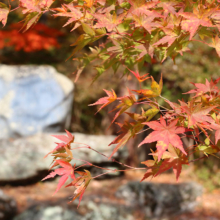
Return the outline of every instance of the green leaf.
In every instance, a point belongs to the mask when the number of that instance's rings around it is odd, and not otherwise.
[[[42,13],[35,12],[31,12],[33,13],[28,14],[25,19],[25,21],[23,27],[23,29],[26,25],[25,31],[26,31],[33,25],[38,22],[38,21],[42,15]]]
[[[98,28],[100,29],[95,29],[95,33],[98,35],[102,35],[106,34],[106,29],[104,28]]]
[[[81,35],[77,38],[77,40],[70,46],[76,46],[73,51],[70,57],[72,56],[79,51],[83,49],[86,45],[92,41],[92,39],[89,35],[85,34]]]
[[[198,144],[197,149],[202,152],[207,156],[210,154],[214,154],[218,152],[219,152],[220,149],[218,147],[209,145],[199,145]]]
[[[148,109],[144,114],[144,116],[148,116],[147,121],[150,121],[159,111],[159,109],[155,108],[150,108],[152,109]]]
[[[126,32],[130,30],[130,26],[131,20],[129,19],[130,20],[126,19],[128,20],[123,21],[123,23],[119,24],[117,27],[117,29],[119,33],[122,33]]]
[[[87,24],[82,22],[81,25],[82,23],[82,27],[85,33],[91,36],[95,36],[95,31]]]

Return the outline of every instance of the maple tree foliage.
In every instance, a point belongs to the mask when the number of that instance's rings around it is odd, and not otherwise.
[[[82,148],[87,148],[111,160],[124,166],[126,171],[140,169],[146,170],[142,180],[155,177],[165,171],[172,168],[178,180],[183,165],[193,162],[188,160],[191,153],[198,152],[203,155],[200,159],[217,154],[220,150],[220,90],[218,86],[220,79],[208,80],[204,83],[194,83],[195,88],[187,93],[193,95],[186,101],[181,100],[177,103],[172,102],[163,97],[163,76],[158,82],[148,73],[140,74],[145,62],[150,63],[156,59],[162,63],[169,56],[175,61],[176,56],[190,50],[188,46],[190,42],[198,41],[215,49],[219,57],[220,53],[220,0],[154,0],[150,1],[142,0],[68,0],[68,3],[53,7],[55,0],[20,0],[18,8],[12,9],[10,4],[0,3],[0,20],[5,27],[7,20],[7,15],[19,8],[25,16],[22,29],[28,30],[37,22],[44,13],[50,12],[53,17],[66,17],[67,21],[64,26],[70,25],[72,31],[80,27],[82,33],[71,46],[74,46],[71,57],[77,53],[77,58],[79,65],[76,72],[76,80],[87,65],[95,62],[97,73],[95,80],[110,68],[116,73],[120,66],[124,68],[124,75],[133,75],[138,82],[140,88],[133,90],[128,89],[128,94],[120,97],[112,90],[104,90],[107,95],[91,105],[100,105],[98,112],[110,104],[115,104],[115,115],[111,124],[115,122],[120,115],[127,114],[130,119],[118,124],[120,128],[118,136],[108,145],[117,144],[110,157],[83,143],[81,147],[74,147],[75,140],[73,135],[67,131],[67,135],[53,136],[63,142],[57,144],[55,148],[49,153],[53,158],[51,169],[56,169],[43,179],[53,178],[56,174],[61,176],[56,192],[70,179],[72,181],[65,187],[75,187],[73,200],[79,197],[79,204],[91,180],[107,173],[117,171],[112,169],[97,167],[107,171],[93,177],[88,170],[78,171],[79,167],[90,166],[97,166],[80,158],[75,158],[73,152]],[[111,157],[132,138],[143,132],[146,126],[150,132],[138,146],[156,142],[156,151],[152,151],[151,155],[153,159],[142,162],[147,168],[133,167],[115,160]],[[101,44],[97,47],[90,47],[91,53],[80,53],[84,47],[96,41]],[[142,105],[142,113],[132,113],[128,110],[135,105]],[[191,146],[184,146],[182,141],[185,137],[193,139],[195,143]],[[78,167],[70,165],[73,160],[80,160],[84,163]],[[152,86],[148,89],[142,88],[142,83],[149,80]],[[168,104],[168,108],[161,105],[161,99]],[[158,121],[155,116],[160,116]]]
[[[19,31],[22,27],[22,24],[18,23],[19,24],[13,24],[10,26],[10,30],[1,30],[0,33],[0,49],[10,47],[14,48],[15,51],[20,51],[22,50],[26,52],[26,53],[39,51],[43,50],[47,50],[53,48],[59,48],[60,46],[56,38],[63,35],[62,32],[59,31],[53,28],[50,28],[44,25],[39,23],[35,25],[34,29],[29,30],[23,33]]]
[[[170,143],[173,147],[180,149],[185,155],[186,153],[183,147],[183,144],[180,138],[177,134],[182,134],[186,131],[184,127],[176,127],[176,125],[178,121],[178,119],[175,120],[171,122],[167,127],[166,122],[161,116],[160,121],[160,122],[155,121],[142,123],[148,125],[151,129],[155,130],[142,141],[139,146],[140,146],[146,143],[149,143],[157,141],[157,146],[156,144],[158,155],[158,160],[159,162],[164,152],[168,149]]]

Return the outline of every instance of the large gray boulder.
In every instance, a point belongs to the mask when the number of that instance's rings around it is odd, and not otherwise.
[[[111,220],[115,219],[120,220],[136,220],[136,219],[133,215],[132,209],[131,209],[120,204],[112,204],[110,200],[109,201],[109,202],[98,203],[91,201],[85,202],[87,203],[82,203],[82,207],[86,209],[87,211],[83,217],[82,216],[81,220]]]
[[[14,218],[13,220],[137,220],[132,215],[128,208],[124,207],[120,205],[104,204],[98,204],[92,201],[90,201],[85,204],[80,205],[80,210],[82,211],[77,210],[76,207],[72,209],[62,207],[58,205],[54,206],[35,206],[28,209],[19,215]]]
[[[16,66],[0,65],[0,138],[11,138],[32,135],[39,132],[52,132],[63,131],[67,124],[70,120],[72,103],[73,101],[73,91],[74,87],[72,82],[66,77],[58,72],[52,66],[36,66],[30,65]]]
[[[42,171],[48,170],[50,166],[53,158],[49,156],[45,159],[44,156],[54,149],[56,145],[54,142],[59,142],[59,140],[53,137],[49,134],[37,134],[32,136],[14,139],[4,139],[0,140],[0,182],[6,182],[22,180],[28,179],[37,175]],[[78,133],[75,133],[75,141],[78,142],[87,144],[98,151],[105,154],[109,157],[115,146],[107,146],[116,136],[94,135],[90,135]],[[101,155],[91,150],[87,149],[77,149],[73,151],[74,158],[86,160],[92,163],[96,163],[109,162],[108,158],[104,157]],[[117,157],[126,158],[127,154],[126,148],[124,148],[115,154],[113,158]],[[80,166],[83,162],[79,160],[75,160],[72,163]],[[83,145],[76,144],[72,144],[72,147],[78,147]],[[58,134],[65,134],[63,133],[55,133]]]
[[[13,220],[81,220],[81,216],[75,212],[71,210],[65,209],[60,206],[50,206],[46,207],[42,206],[35,206],[31,208],[30,208],[24,212],[14,218]]]
[[[166,216],[170,216],[181,213],[186,212],[193,211],[196,205],[198,205],[197,201],[197,197],[201,196],[203,191],[203,187],[197,183],[193,182],[184,183],[176,184],[159,184],[151,182],[138,182],[134,181],[120,187],[116,193],[116,196],[122,199],[127,203],[125,204],[134,208],[140,208],[144,213],[146,217],[160,217],[159,218]]]

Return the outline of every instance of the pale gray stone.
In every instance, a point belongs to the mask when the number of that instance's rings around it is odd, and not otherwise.
[[[116,193],[116,197],[123,198],[128,206],[140,208],[144,212],[147,217],[159,217],[168,216],[184,212],[193,211],[196,205],[198,205],[197,200],[196,202],[197,197],[201,196],[203,192],[203,188],[200,184],[193,182],[184,183],[176,184],[160,184],[149,182],[138,182],[134,181],[120,187]]]
[[[121,205],[114,205],[110,203],[98,204],[92,201],[90,201],[84,206],[87,206],[88,212],[83,216],[82,220],[111,220],[115,219],[120,220],[135,220],[133,216],[132,215],[131,210]]]
[[[51,155],[44,159],[44,156],[54,149],[56,145],[54,142],[59,142],[59,140],[51,136],[51,134],[38,134],[28,137],[18,138],[13,140],[5,139],[0,140],[0,181],[13,181],[25,179],[35,176],[41,171],[48,170],[51,164],[52,160]],[[115,145],[108,146],[109,143],[112,142],[115,136],[96,135],[90,135],[78,133],[74,133],[76,142],[84,143],[88,145],[109,157],[115,146]],[[72,160],[72,164],[80,165],[85,163],[77,159],[85,160],[92,163],[96,163],[109,162],[108,158],[104,157],[101,155],[91,150],[87,149],[77,149],[72,151],[73,155],[76,160]],[[116,153],[113,157],[127,158],[127,153],[126,148],[124,148]],[[72,147],[76,148],[84,145],[76,144],[72,144]],[[65,133],[59,133],[60,135]]]
[[[70,210],[67,210],[59,206],[50,206],[46,207],[42,206],[35,206],[31,208],[30,208],[14,218],[13,220],[81,220],[81,216],[74,211]]]
[[[127,208],[120,205],[116,206],[117,205],[107,204],[98,204],[92,201],[89,201],[88,203],[80,205],[80,208],[84,207],[84,214],[80,213],[76,208],[72,209],[64,208],[60,206],[35,206],[28,209],[19,215],[14,218],[13,220],[135,220],[135,219],[132,215],[132,214]]]
[[[65,127],[68,127],[70,121],[73,98],[73,92],[74,86],[71,80],[59,73],[51,66],[41,65],[43,66],[27,65],[16,66],[0,65],[0,138],[12,138],[32,135],[41,132],[52,132],[63,131]]]

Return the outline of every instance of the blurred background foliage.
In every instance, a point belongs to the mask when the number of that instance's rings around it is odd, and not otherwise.
[[[206,79],[210,80],[211,78],[216,79],[220,76],[220,71],[219,67],[220,65],[220,61],[216,53],[216,51],[209,47],[198,42],[194,42],[189,44],[190,52],[186,53],[182,56],[178,56],[175,61],[175,64],[172,59],[168,59],[162,64],[164,65],[157,64],[153,66],[153,72],[162,72],[165,82],[164,94],[166,94],[168,99],[175,101],[183,97],[182,93],[186,92],[193,88],[191,82],[196,83],[204,83]]]
[[[45,14],[35,26],[26,32],[22,33],[22,22],[23,16],[19,10],[9,14],[8,24],[3,28],[0,29],[0,62],[3,64],[17,65],[18,64],[48,64],[54,66],[59,72],[64,74],[73,81],[75,80],[76,62],[72,58],[68,59],[73,49],[70,45],[75,42],[81,32],[80,28],[70,33],[71,27],[69,26],[61,28],[65,22],[65,18],[54,18]],[[91,66],[86,67],[75,85],[73,110],[70,131],[94,134],[117,134],[117,125],[113,125],[108,131],[107,129],[115,113],[107,113],[115,107],[111,105],[94,115],[98,108],[97,106],[88,107],[88,105],[95,102],[105,95],[103,88],[108,90],[114,89],[119,96],[126,95],[127,91],[126,86],[132,89],[138,89],[138,84],[133,75],[123,76],[122,71],[118,70],[116,75],[109,70],[93,83],[92,82],[96,74],[95,68]],[[171,101],[176,102],[180,99],[188,99],[188,95],[181,94],[193,89],[193,85],[189,82],[198,83],[204,83],[206,78],[210,80],[211,78],[215,79],[220,76],[220,62],[215,50],[198,42],[194,42],[189,45],[191,51],[182,56],[177,56],[175,62],[171,59],[167,59],[163,64],[159,63],[154,59],[152,63],[146,63],[140,74],[150,73],[159,82],[161,72],[163,75],[164,85],[162,95]],[[220,175],[212,175],[219,167],[217,160],[202,160],[197,163],[197,167],[204,163],[204,169],[198,169],[197,176],[203,180],[205,178],[208,182],[209,188],[212,189],[219,186]],[[82,52],[90,53],[89,47],[98,45],[98,42],[93,45],[89,45]],[[151,83],[150,79],[143,86],[143,88],[149,88]],[[139,111],[139,109],[133,109],[130,111]],[[211,180],[210,175],[216,179]],[[119,122],[124,119],[119,118]]]

